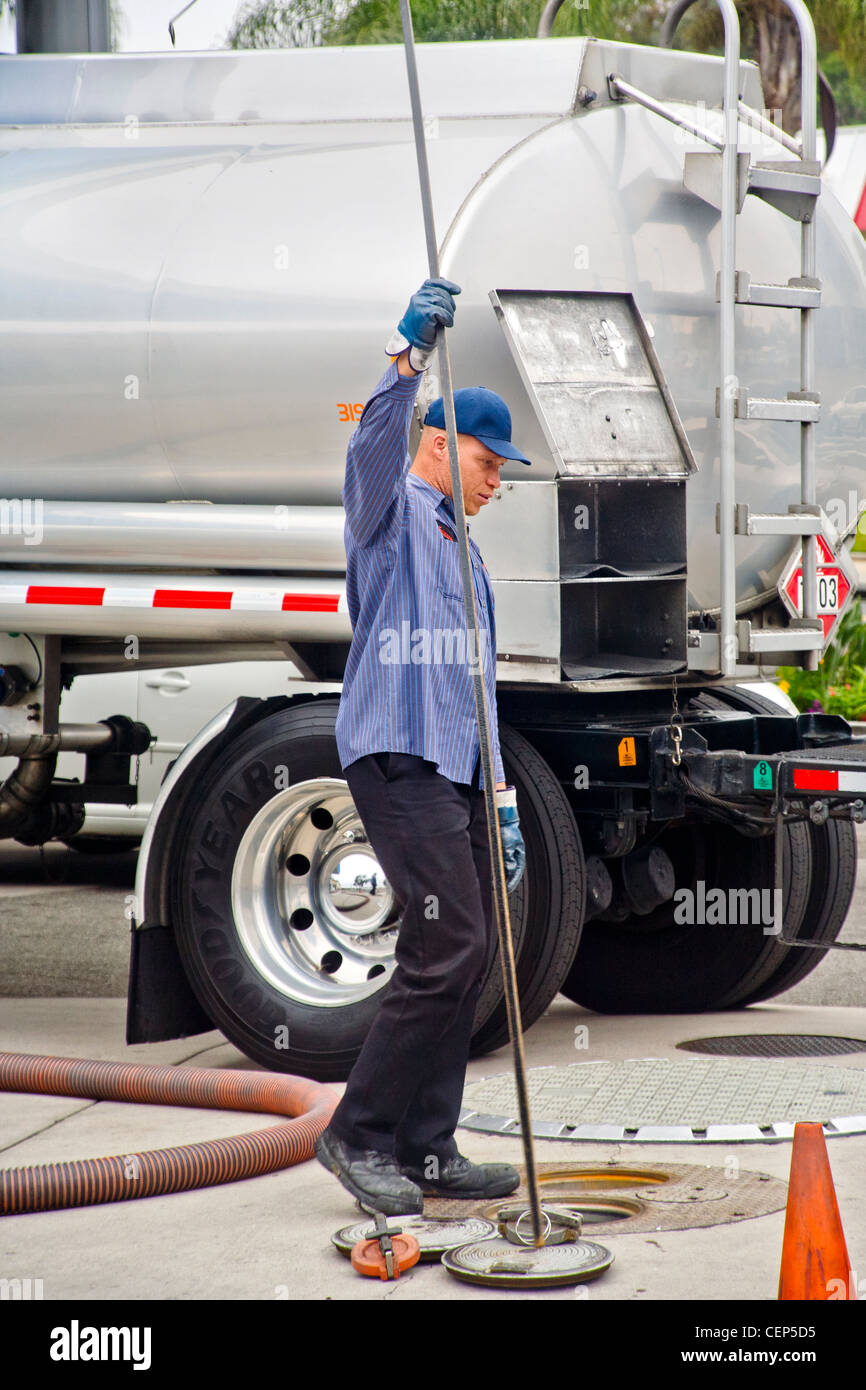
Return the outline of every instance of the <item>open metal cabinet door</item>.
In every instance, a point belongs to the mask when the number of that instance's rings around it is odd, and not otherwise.
[[[570,680],[668,674],[686,669],[687,632],[686,479],[696,470],[696,462],[652,344],[651,334],[630,293],[520,291],[500,289],[489,294],[557,467],[561,667]]]

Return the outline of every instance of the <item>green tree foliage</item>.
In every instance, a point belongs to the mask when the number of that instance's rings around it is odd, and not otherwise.
[[[857,599],[841,620],[816,672],[811,672],[795,667],[778,667],[779,684],[801,711],[811,710],[841,715],[848,719],[863,720],[866,716],[866,624],[863,620],[862,605]]]
[[[248,4],[238,17],[227,39],[231,48],[293,47],[326,44],[402,43],[399,0],[297,0],[290,4],[269,2]],[[414,33],[420,42],[529,38],[536,35],[544,0],[413,0],[412,10]],[[667,8],[663,0],[566,0],[555,20],[556,36],[589,34],[631,42],[650,42]]]
[[[423,42],[532,38],[536,36],[542,6],[534,0],[454,0],[416,0],[411,9],[416,37]],[[588,0],[582,4],[566,0],[554,22],[557,36],[591,34],[601,37],[635,38],[638,32],[649,36],[654,20],[655,5],[635,5],[634,0]],[[402,42],[402,31],[398,0],[358,0],[338,27],[336,43]]]
[[[270,3],[249,3],[240,11],[228,35],[227,46],[233,49],[256,49],[289,48],[318,46],[330,41],[330,34],[349,6],[339,4],[339,0],[294,0],[290,4]]]
[[[840,50],[835,50],[822,56],[821,65],[831,88],[836,102],[839,122],[843,125],[866,123],[866,63],[858,69],[848,68]]]

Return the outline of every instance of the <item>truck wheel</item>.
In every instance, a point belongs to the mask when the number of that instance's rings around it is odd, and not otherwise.
[[[347,1077],[378,1007],[378,995],[392,974],[399,917],[390,889],[371,848],[341,770],[334,732],[338,701],[322,700],[276,711],[247,730],[227,750],[222,762],[204,775],[197,807],[183,833],[172,869],[174,925],[179,952],[191,986],[209,1017],[240,1050],[264,1067],[328,1081]],[[475,1019],[484,1024],[503,995],[497,957],[482,990]],[[522,939],[519,913],[516,936]]]
[[[550,767],[522,735],[505,725],[500,727],[500,744],[507,780],[515,786],[527,858],[524,876],[509,901],[515,950],[522,1025],[525,1030],[541,1016],[560,989],[573,964],[581,936],[585,907],[585,866],[581,840],[571,808]],[[499,1003],[486,1022],[476,1026],[472,1044],[472,1055],[481,1055],[507,1044],[509,1038],[498,949],[494,963]]]
[[[798,939],[825,942],[835,941],[845,921],[854,893],[857,865],[857,841],[854,826],[848,820],[829,820],[823,825],[809,824],[812,855],[812,871],[809,898],[800,929],[796,934]],[[773,997],[791,988],[809,975],[826,956],[826,951],[785,947],[786,956],[760,988],[753,991],[741,1002],[749,1004]]]
[[[740,1003],[745,994],[764,984],[787,951],[762,931],[762,924],[736,925],[681,921],[685,900],[676,896],[646,916],[632,916],[622,922],[590,921],[585,928],[576,960],[562,991],[576,1003],[601,1013],[698,1012],[732,1007]],[[724,825],[687,821],[664,828],[657,841],[674,863],[677,889],[690,888],[697,908],[702,880],[706,889],[722,888],[727,904],[729,889],[759,889],[765,920],[772,917],[773,837],[749,838]],[[810,845],[805,827],[797,823],[787,828],[783,873],[783,917],[786,935],[799,931],[808,898]]]

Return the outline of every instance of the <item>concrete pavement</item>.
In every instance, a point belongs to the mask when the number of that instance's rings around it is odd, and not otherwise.
[[[313,1161],[278,1174],[207,1190],[121,1204],[7,1218],[0,1222],[0,1277],[42,1279],[45,1299],[441,1300],[510,1299],[527,1294],[484,1290],[456,1282],[438,1267],[420,1266],[391,1286],[358,1277],[330,1245],[331,1232],[359,1217],[356,1206],[334,1179]],[[148,1047],[125,1047],[124,1029],[128,934],[122,911],[134,877],[135,855],[81,856],[57,844],[40,851],[0,845],[0,996],[0,1049],[63,1056],[248,1069],[254,1066],[217,1033]],[[606,1059],[685,1056],[674,1051],[677,1041],[719,1033],[796,1031],[866,1036],[866,955],[834,952],[793,992],[738,1013],[651,1018],[606,1017],[587,1014],[561,997],[525,1038],[529,1067]],[[543,1291],[533,1296],[550,1300],[773,1300],[776,1295],[784,1215],[779,1212],[729,1225],[682,1231],[596,1237],[613,1250],[617,1261],[603,1278],[585,1288]],[[0,1164],[10,1167],[152,1148],[242,1132],[272,1122],[266,1117],[33,1096],[0,1095]],[[791,1144],[687,1145],[579,1144],[537,1142],[538,1162],[690,1162],[762,1171],[787,1181]],[[852,1264],[866,1286],[866,1137],[831,1138],[828,1147]],[[475,1159],[521,1161],[519,1139],[458,1131],[463,1150]],[[866,877],[862,874],[841,940],[866,940]],[[469,1064],[468,1081],[510,1070],[510,1053],[505,1050]],[[830,1059],[834,1065],[863,1069],[866,1053]],[[588,1026],[588,1049],[574,1050],[576,1025]],[[859,828],[861,852],[866,848],[866,827]]]
[[[331,1232],[359,1217],[356,1206],[331,1175],[312,1160],[284,1172],[210,1189],[117,1204],[4,1218],[0,1226],[0,1277],[42,1279],[44,1299],[266,1300],[503,1300],[528,1297],[560,1301],[774,1300],[777,1291],[784,1213],[694,1230],[597,1237],[617,1255],[613,1267],[599,1280],[582,1288],[527,1292],[496,1291],[457,1282],[438,1266],[418,1266],[392,1285],[360,1278],[330,1244]],[[1,1161],[8,1167],[144,1149],[237,1133],[273,1122],[268,1117],[6,1094],[0,1097]],[[765,1004],[740,1013],[646,1018],[611,1018],[586,1013],[560,997],[526,1038],[529,1067],[634,1057],[684,1057],[673,1050],[679,1040],[720,1033],[779,1032],[833,1033],[866,1039],[866,1009]],[[116,999],[17,999],[0,1003],[0,1050],[250,1070],[253,1064],[215,1034],[148,1047],[123,1044],[124,1001]],[[569,1143],[546,1141],[535,1144],[538,1162],[694,1163],[757,1170],[788,1180],[790,1143],[704,1145]],[[866,1277],[866,1136],[829,1139],[828,1148],[852,1265]],[[519,1139],[457,1131],[462,1147],[472,1158],[521,1162]],[[469,1082],[510,1069],[510,1054],[505,1050],[469,1064]],[[589,1048],[574,1051],[574,1028],[587,1025]],[[832,1062],[863,1069],[866,1052]]]

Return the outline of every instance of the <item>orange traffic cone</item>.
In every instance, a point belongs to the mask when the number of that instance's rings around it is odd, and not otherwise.
[[[822,1126],[817,1123],[796,1123],[794,1134],[778,1298],[782,1300],[823,1300],[848,1297],[853,1284],[851,1267],[844,1237]]]

